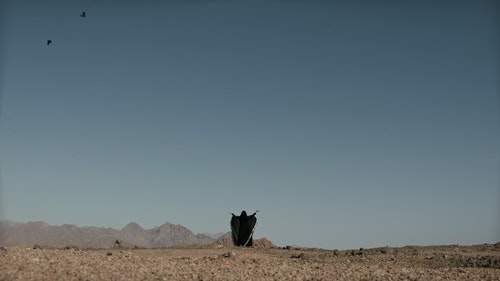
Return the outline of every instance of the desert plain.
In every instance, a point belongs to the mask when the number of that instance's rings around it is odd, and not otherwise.
[[[410,246],[395,248],[389,247],[347,250],[333,250],[292,247],[257,246],[252,248],[235,247],[218,244],[149,249],[117,247],[110,249],[82,249],[75,247],[54,248],[37,245],[26,247],[0,247],[0,280],[500,280],[500,243],[468,246],[455,245],[441,246]]]

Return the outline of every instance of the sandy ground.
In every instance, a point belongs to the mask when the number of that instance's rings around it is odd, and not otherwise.
[[[73,247],[59,249],[36,246],[32,247],[0,247],[0,280],[500,280],[500,243],[492,245],[415,247],[360,249],[344,251],[300,248],[238,248],[219,245],[183,247],[156,249],[130,249],[126,248],[106,249],[80,249]]]

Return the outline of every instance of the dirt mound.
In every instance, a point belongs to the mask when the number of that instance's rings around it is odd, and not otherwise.
[[[253,246],[257,248],[276,248],[276,247],[272,242],[265,238],[259,238],[261,239],[257,239],[253,240]]]
[[[231,234],[226,234],[222,236],[215,242],[215,244],[224,246],[225,247],[231,247],[233,246],[233,242],[231,236]]]
[[[272,242],[265,238],[261,238],[259,239],[254,239],[253,242],[253,247],[258,248],[276,248],[276,247]],[[227,234],[222,236],[215,242],[215,244],[224,246],[225,247],[234,247],[233,240],[232,242],[231,234]]]

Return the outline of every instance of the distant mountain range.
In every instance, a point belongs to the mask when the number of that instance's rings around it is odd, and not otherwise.
[[[59,226],[52,226],[45,222],[34,222],[22,223],[0,220],[0,246],[30,246],[36,244],[44,246],[62,247],[71,246],[76,246],[82,248],[110,248],[114,246],[116,241],[119,241],[120,246],[127,247],[142,247],[147,248],[168,247],[182,245],[196,244],[201,245],[214,243],[222,234],[211,235],[207,234],[195,234],[184,226],[180,225],[175,225],[167,222],[157,227],[146,230],[133,221],[119,230],[111,228],[95,227],[91,226],[87,227],[79,227],[74,225],[66,224]]]

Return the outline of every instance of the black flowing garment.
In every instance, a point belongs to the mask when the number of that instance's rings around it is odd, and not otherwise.
[[[253,233],[257,223],[256,213],[255,213],[247,217],[246,211],[242,211],[241,215],[237,216],[233,214],[231,220],[232,239],[235,246],[239,246],[252,247],[252,242]]]

